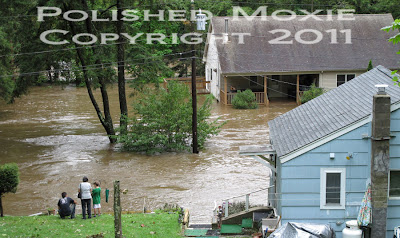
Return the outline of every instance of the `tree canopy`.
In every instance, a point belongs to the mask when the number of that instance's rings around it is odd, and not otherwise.
[[[394,44],[396,44],[400,43],[400,33],[397,32],[400,30],[400,19],[396,19],[391,26],[388,26],[382,29],[383,30],[387,32],[394,31],[398,33],[388,40]],[[399,76],[394,76],[393,80],[396,84],[400,86]],[[392,72],[392,75],[394,75],[399,71],[397,70],[396,70]],[[396,53],[399,54],[400,54],[400,50]]]
[[[17,164],[13,163],[10,163],[0,166],[0,209],[1,217],[3,217],[3,212],[2,199],[1,199],[4,194],[9,193],[16,193],[18,184],[19,184],[19,170]]]
[[[192,103],[189,89],[186,85],[172,81],[168,85],[168,89],[160,88],[150,89],[146,89],[143,94],[140,94],[134,104],[134,112],[135,116],[129,119],[129,129],[127,135],[119,135],[119,140],[123,145],[124,149],[131,151],[144,151],[148,153],[167,151],[181,151],[190,149],[192,124],[191,118],[192,112]],[[218,133],[219,129],[223,124],[217,120],[209,121],[211,106],[211,98],[207,97],[203,105],[199,108],[197,116],[198,120],[198,142],[199,148],[202,148],[207,138]]]

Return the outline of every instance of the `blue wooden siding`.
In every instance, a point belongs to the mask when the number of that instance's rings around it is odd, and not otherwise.
[[[390,142],[390,169],[400,169],[400,109],[391,114],[391,132],[395,137],[392,138]],[[393,238],[393,230],[395,226],[400,226],[400,200],[393,200],[389,199],[388,204],[388,213],[387,228],[388,232],[386,238]]]
[[[282,224],[290,221],[297,222],[308,222],[328,224],[336,231],[337,237],[342,238],[341,232],[345,226],[345,221],[357,219],[358,212],[360,204],[365,192],[367,179],[370,178],[370,162],[371,158],[370,151],[371,144],[370,139],[362,139],[363,134],[371,135],[371,124],[369,123],[318,147],[283,164],[278,164],[278,170],[280,182],[278,188],[281,194],[278,206],[278,210],[282,216]],[[320,209],[320,168],[346,168],[346,204],[345,209],[334,210]],[[392,134],[396,136],[391,140],[390,157],[391,155],[390,169],[400,169],[400,110],[392,113],[391,130]],[[388,210],[387,237],[393,237],[393,227],[400,225],[400,200],[390,200]],[[353,156],[349,161],[346,158],[350,152]],[[335,153],[335,158],[330,160],[330,153]]]

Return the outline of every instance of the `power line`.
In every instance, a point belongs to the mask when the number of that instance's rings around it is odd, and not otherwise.
[[[65,72],[71,72],[80,71],[86,69],[86,70],[101,69],[113,67],[111,65],[112,65],[124,62],[135,62],[135,61],[147,59],[152,58],[163,57],[177,55],[182,55],[187,54],[192,52],[193,51],[188,51],[186,52],[182,52],[157,56],[148,56],[131,60],[127,60],[119,62],[117,61],[104,63],[100,64],[86,65],[85,67],[81,66],[76,66],[80,68],[80,69],[73,70],[69,69],[61,69],[63,68],[56,69],[39,71],[35,72],[31,72],[23,73],[15,75],[0,75],[0,78],[9,77],[27,76],[40,74],[42,73],[46,73],[50,71]],[[159,62],[157,61],[150,61],[152,62],[140,63],[135,63],[135,65],[141,65],[153,62]],[[192,57],[184,57],[182,58],[178,58],[181,59],[189,59]],[[110,65],[109,67],[95,67],[98,66],[103,66],[105,65]]]
[[[65,48],[52,50],[39,51],[33,52],[27,52],[12,54],[0,55],[0,58],[10,56],[32,55],[36,54],[49,53],[61,51],[67,51],[86,48],[91,48],[108,46],[112,46],[120,44],[125,44],[129,42],[127,41],[123,41],[125,42],[118,43],[114,43],[97,45],[85,46],[69,48]],[[143,39],[141,40],[137,40],[134,42],[140,42],[147,41],[147,39]],[[166,38],[169,38],[174,36],[175,35],[168,35],[170,36],[166,36]],[[183,34],[177,34],[176,36],[181,36],[185,34]]]

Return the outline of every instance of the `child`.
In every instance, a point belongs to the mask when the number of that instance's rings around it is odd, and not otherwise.
[[[94,217],[96,217],[96,213],[99,217],[101,215],[100,208],[101,208],[100,201],[101,195],[100,197],[101,191],[101,190],[99,182],[94,182],[94,187],[95,187],[92,191],[93,204],[94,212]]]

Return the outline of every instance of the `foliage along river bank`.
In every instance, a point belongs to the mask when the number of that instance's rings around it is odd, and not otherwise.
[[[4,211],[5,215],[28,215],[44,211],[49,207],[55,207],[63,191],[75,200],[78,187],[84,175],[88,176],[89,182],[100,181],[102,189],[111,188],[114,180],[121,180],[121,189],[127,189],[127,193],[121,195],[123,211],[142,211],[144,205],[151,210],[165,203],[176,203],[191,210],[191,221],[209,222],[215,201],[219,204],[224,199],[264,188],[269,185],[267,170],[257,162],[249,158],[239,156],[238,147],[243,145],[264,144],[268,142],[268,132],[267,121],[295,107],[295,102],[271,102],[270,107],[261,106],[255,110],[236,110],[213,101],[210,119],[221,118],[222,121],[228,121],[221,129],[220,133],[206,142],[203,150],[197,156],[188,152],[176,153],[163,153],[152,155],[138,153],[124,152],[109,144],[108,139],[99,123],[95,112],[87,98],[87,93],[84,88],[68,87],[36,87],[31,89],[29,94],[16,100],[14,104],[0,104],[0,142],[2,146],[0,153],[0,164],[16,162],[20,170],[20,183],[16,194],[7,194],[3,199]],[[110,89],[110,102],[112,115],[117,119],[119,108],[117,86]],[[256,204],[266,203],[267,193],[253,194],[250,202]],[[102,193],[102,211],[112,212],[112,203],[106,203]],[[101,92],[95,91],[97,97]]]

